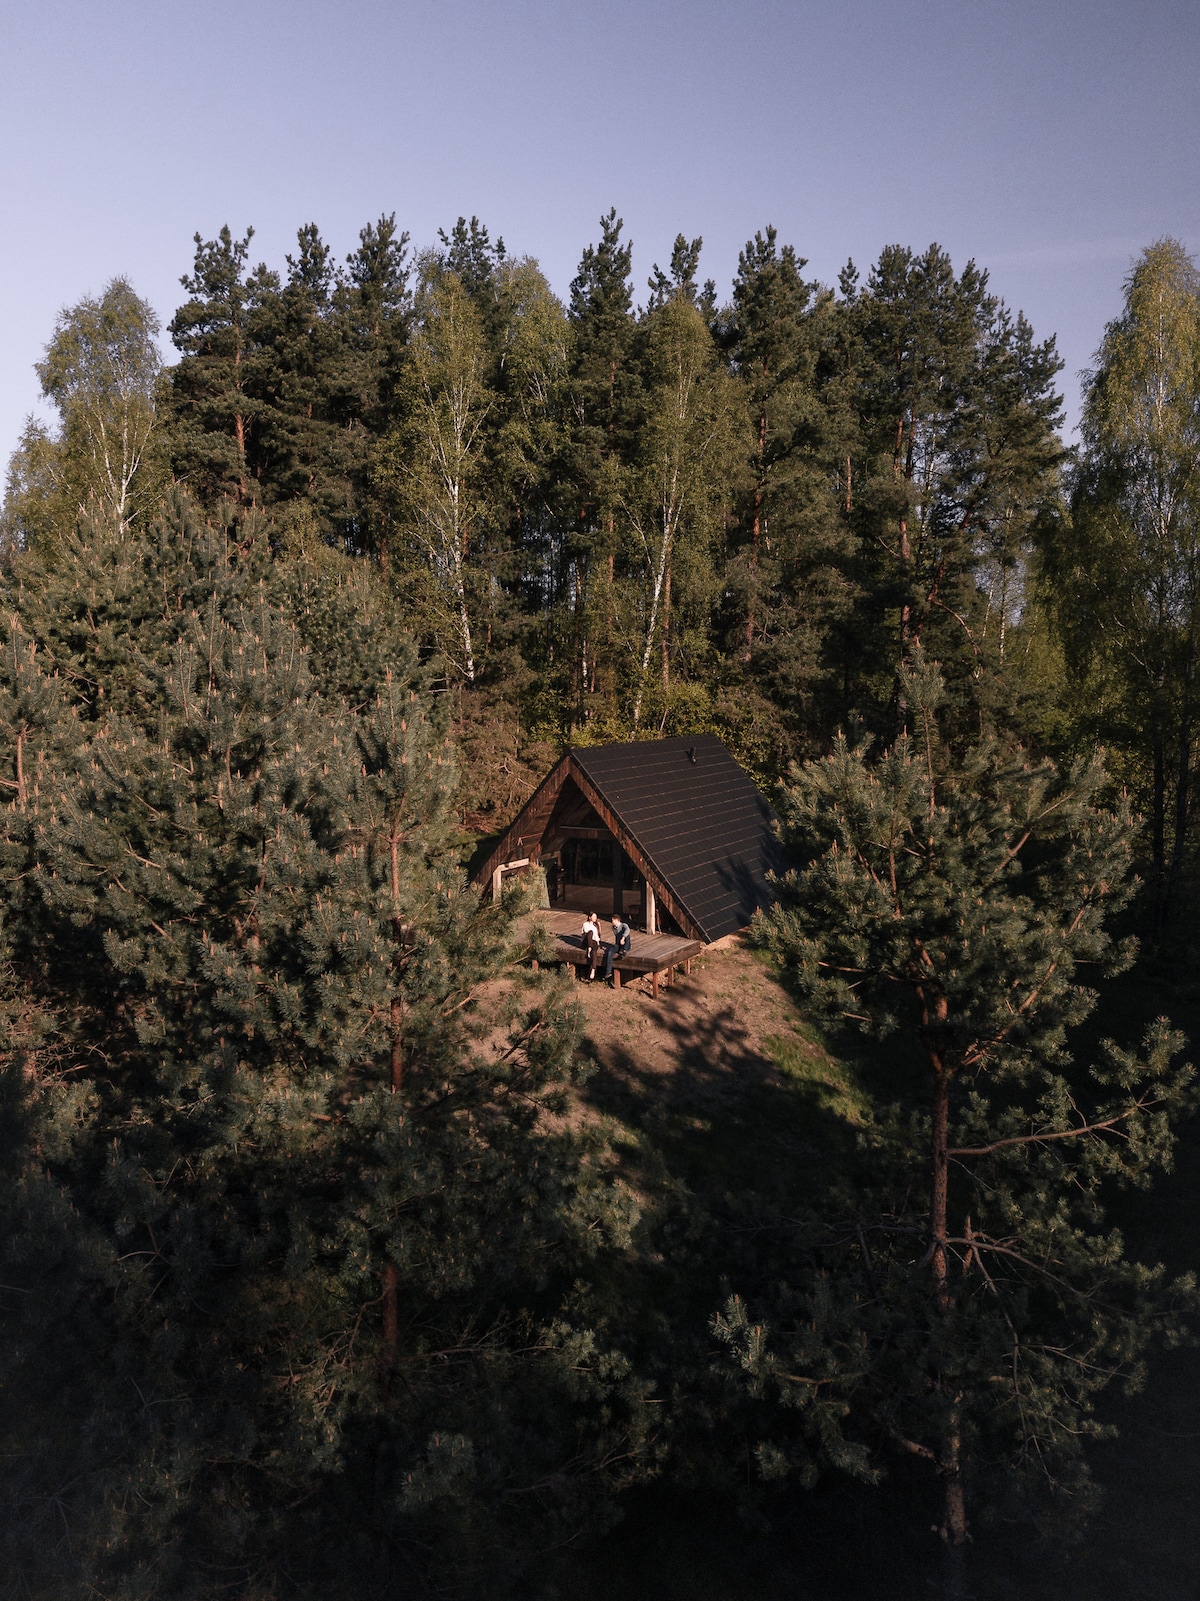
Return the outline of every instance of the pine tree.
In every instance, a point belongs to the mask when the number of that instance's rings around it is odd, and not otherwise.
[[[567,673],[560,692],[565,711],[575,723],[611,719],[616,711],[618,644],[614,637],[618,607],[617,584],[621,546],[619,512],[633,460],[643,397],[637,354],[631,278],[632,244],[620,240],[623,224],[614,207],[600,219],[601,239],[584,250],[570,293],[569,314],[573,337],[571,383],[572,425],[565,438],[559,463],[558,509],[561,532],[548,564],[555,588],[548,600],[559,614],[558,652]]]
[[[847,500],[859,558],[849,572],[862,597],[840,632],[839,666],[845,682],[845,711],[859,708],[890,734],[896,726],[898,685],[893,666],[921,643],[944,662],[948,684],[977,728],[981,699],[988,714],[1002,713],[1003,694],[990,692],[996,670],[994,644],[1004,633],[988,615],[994,597],[1010,624],[1019,606],[1019,565],[1028,553],[1034,520],[1054,499],[1062,453],[1054,431],[1062,416],[1053,381],[1060,367],[1052,339],[1037,345],[1024,318],[1014,318],[988,289],[987,274],[971,261],[956,278],[947,254],[934,244],[920,256],[897,246],[884,250],[862,289],[837,309],[850,334],[838,343],[857,380],[848,399],[858,424],[848,435]]]
[[[55,1495],[70,1545],[46,1541],[41,1521],[8,1525],[13,1571],[60,1593],[209,1594],[252,1577],[296,1594],[382,1593],[426,1551],[448,1590],[501,1592],[535,1548],[607,1516],[610,1461],[637,1462],[644,1430],[629,1365],[569,1314],[570,1287],[593,1257],[626,1237],[632,1209],[607,1178],[602,1142],[563,1120],[580,1020],[556,984],[516,966],[510,906],[483,908],[456,863],[453,756],[411,650],[389,635],[358,582],[266,564],[178,503],[168,526],[76,552],[76,580],[98,631],[112,624],[121,659],[87,656],[90,674],[52,672],[78,625],[76,590],[63,580],[8,628],[0,711],[14,762],[5,817],[8,1073],[4,1106],[6,1391],[33,1397],[23,1421],[9,1417],[8,1493],[32,1507]]]
[[[383,368],[389,366],[387,342],[399,332],[402,344],[410,299],[409,287],[408,232],[396,232],[395,214],[391,212],[360,230],[358,249],[346,258],[353,322],[360,335],[383,344],[379,345]]]
[[[358,248],[347,257],[344,313],[352,359],[356,401],[355,416],[360,416],[372,439],[381,436],[393,420],[397,386],[410,329],[412,311],[411,270],[408,232],[397,233],[394,212],[361,229]],[[369,511],[369,462],[358,494],[365,521]],[[357,548],[375,544],[376,532],[365,527]]]
[[[315,224],[299,229],[297,255],[287,255],[287,278],[279,292],[261,295],[255,319],[258,391],[262,401],[257,432],[260,490],[265,505],[302,502],[326,537],[344,540],[360,521],[358,502],[371,442],[363,421],[359,377],[347,319],[348,288]]]
[[[702,289],[697,289],[696,279],[703,242],[701,237],[689,240],[680,232],[674,241],[668,273],[663,271],[656,262],[647,286],[651,292],[646,310],[653,311],[659,309],[673,299],[681,299],[698,308],[707,320],[711,320],[716,307],[716,289],[713,280],[707,280]]]
[[[1143,1185],[1171,1160],[1171,1119],[1191,1103],[1191,1069],[1176,1062],[1182,1043],[1163,1019],[1148,1032],[1141,1054],[1109,1041],[1086,1071],[1071,1058],[1070,1035],[1096,1005],[1080,970],[1118,971],[1132,955],[1106,928],[1130,894],[1135,822],[1123,804],[1107,809],[1099,764],[1083,762],[1067,775],[985,740],[957,756],[939,737],[940,676],[920,659],[901,679],[912,727],[878,757],[842,737],[831,756],[794,770],[784,798],[785,832],[802,865],[782,883],[780,903],[764,920],[761,935],[799,991],[838,1029],[892,1041],[874,1105],[861,1134],[862,1161],[824,1215],[791,1227],[812,1253],[770,1305],[730,1304],[718,1326],[757,1390],[797,1412],[843,1464],[863,1471],[873,1433],[928,1465],[940,1482],[939,1530],[947,1552],[947,1595],[961,1596],[970,1492],[1037,1472],[1073,1494],[1084,1482],[1083,1444],[1104,1432],[1093,1410],[1096,1394],[1118,1378],[1137,1380],[1141,1355],[1155,1336],[1180,1332],[1179,1312],[1195,1308],[1195,1286],[1125,1258],[1120,1235],[1104,1226],[1103,1197],[1117,1183]],[[787,1448],[767,1443],[760,1459],[766,1472],[786,1470]]]
[[[255,316],[261,300],[279,294],[279,276],[261,265],[252,273],[248,269],[251,228],[237,241],[226,224],[214,242],[196,235],[193,271],[179,280],[191,298],[177,311],[168,328],[182,359],[170,372],[172,455],[173,471],[205,505],[227,497],[244,506],[257,499],[261,465],[256,453],[256,424],[263,405],[256,362]]]
[[[731,303],[720,319],[720,341],[741,384],[750,424],[751,447],[748,480],[740,502],[740,544],[732,547],[725,571],[727,648],[745,667],[734,693],[766,701],[777,724],[775,762],[813,725],[827,663],[827,633],[851,600],[845,569],[852,545],[836,489],[837,453],[823,389],[821,366],[830,318],[830,296],[801,276],[805,263],[789,245],[779,249],[774,227],[750,240],[741,253]]]
[[[443,272],[453,274],[461,283],[467,294],[477,303],[486,322],[496,309],[498,292],[497,274],[506,259],[506,247],[500,235],[493,244],[487,227],[473,215],[469,221],[460,215],[449,235],[439,228],[438,237],[443,248],[436,258],[438,268]]]
[[[195,271],[182,281],[193,297],[176,314],[170,329],[183,358],[169,376],[175,470],[206,505],[223,498],[273,507],[280,526],[312,522],[324,537],[357,552],[379,551],[379,532],[374,526],[370,479],[373,442],[393,422],[411,312],[406,234],[397,234],[393,214],[361,230],[359,246],[340,269],[314,223],[300,228],[284,280],[264,266],[248,272],[249,233],[238,242],[225,230],[216,242],[197,241]]]

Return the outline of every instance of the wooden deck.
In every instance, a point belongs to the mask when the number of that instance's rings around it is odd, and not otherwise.
[[[704,950],[703,942],[665,934],[650,935],[631,929],[631,949],[614,962],[614,986],[621,987],[622,981],[644,977],[649,978],[651,991],[656,997],[664,975],[668,978],[679,967],[689,972],[691,959]],[[545,910],[535,913],[555,942],[555,960],[565,964],[574,977],[584,963],[584,942],[581,930],[584,915],[576,911]],[[601,919],[601,934],[610,934],[610,925],[606,919]],[[603,973],[604,958],[603,952],[596,974]],[[610,936],[605,942],[606,949],[614,944]]]

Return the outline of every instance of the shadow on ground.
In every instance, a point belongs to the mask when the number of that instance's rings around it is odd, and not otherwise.
[[[712,959],[655,1002],[628,992],[589,992],[587,1049],[597,1065],[585,1093],[592,1110],[616,1121],[625,1173],[651,1209],[689,1211],[711,1227],[749,1199],[767,1209],[819,1192],[852,1147],[859,1110],[853,1071],[831,1054],[757,959],[737,947]],[[907,1601],[937,1594],[937,1555],[924,1522],[930,1487],[901,1464],[878,1491],[834,1480],[808,1493],[791,1488],[770,1500],[763,1524],[741,1519],[736,1494],[654,1485],[627,1498],[624,1522],[601,1542],[559,1559],[545,1601],[791,1601]],[[1041,1538],[1029,1527],[976,1525],[969,1584],[974,1601],[1200,1601],[1200,1351],[1188,1349],[1155,1356],[1140,1394],[1106,1396],[1102,1413],[1120,1432],[1091,1455],[1105,1497],[1100,1517],[1070,1546]],[[1112,1215],[1136,1256],[1182,1273],[1197,1266],[1196,1218],[1200,1210],[1200,1121],[1182,1130],[1175,1170],[1148,1193],[1113,1197]],[[1164,1011],[1200,1042],[1200,965],[1177,951],[1169,964],[1149,962],[1108,990],[1090,1037],[1077,1042],[1081,1060],[1102,1033],[1132,1045],[1148,1019]],[[706,1256],[680,1224],[680,1261],[661,1261],[655,1294],[666,1294],[677,1327],[689,1319],[699,1344],[723,1290],[718,1250]],[[877,1059],[855,1067],[873,1075],[907,1072],[902,1059]]]

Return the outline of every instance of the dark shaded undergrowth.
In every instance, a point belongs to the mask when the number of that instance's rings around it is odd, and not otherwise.
[[[937,1549],[928,1525],[928,1485],[914,1466],[893,1454],[876,1486],[827,1472],[813,1488],[762,1486],[753,1467],[754,1410],[731,1408],[705,1327],[732,1280],[770,1269],[756,1242],[756,1221],[816,1205],[834,1177],[859,1160],[855,1130],[873,1094],[918,1067],[891,1048],[833,1054],[797,1011],[784,1029],[756,1043],[733,1006],[704,1021],[680,1018],[676,1071],[665,1075],[640,1069],[634,1048],[608,1049],[588,1087],[592,1105],[618,1123],[627,1171],[647,1205],[647,1245],[633,1281],[609,1287],[630,1307],[627,1335],[649,1367],[665,1351],[657,1376],[672,1444],[660,1479],[625,1496],[623,1522],[604,1539],[559,1555],[547,1576],[546,1601],[716,1601],[784,1601],[875,1601],[937,1594]],[[1099,1515],[1077,1528],[987,1506],[978,1509],[970,1555],[970,1592],[975,1601],[1151,1601],[1195,1596],[1200,1562],[1200,1524],[1193,1515],[1200,1464],[1200,1350],[1184,1348],[1153,1357],[1142,1390],[1103,1396],[1100,1415],[1119,1432],[1091,1453],[1101,1497]],[[1170,940],[1145,950],[1133,971],[1109,985],[1077,1049],[1080,1060],[1100,1037],[1137,1038],[1149,1020],[1164,1013],[1193,1040],[1200,1037],[1200,928],[1182,917]],[[1194,1220],[1200,1211],[1200,1123],[1182,1128],[1173,1171],[1150,1190],[1113,1196],[1109,1215],[1125,1234],[1130,1255],[1183,1273],[1198,1264]]]

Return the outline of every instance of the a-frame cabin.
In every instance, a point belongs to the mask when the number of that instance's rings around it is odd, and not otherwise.
[[[541,861],[560,884],[582,886],[597,909],[621,910],[650,934],[672,927],[686,939],[707,944],[747,926],[756,911],[773,900],[768,874],[783,869],[773,810],[717,737],[702,735],[570,749],[561,759],[473,875],[477,883],[498,893],[504,874]]]

